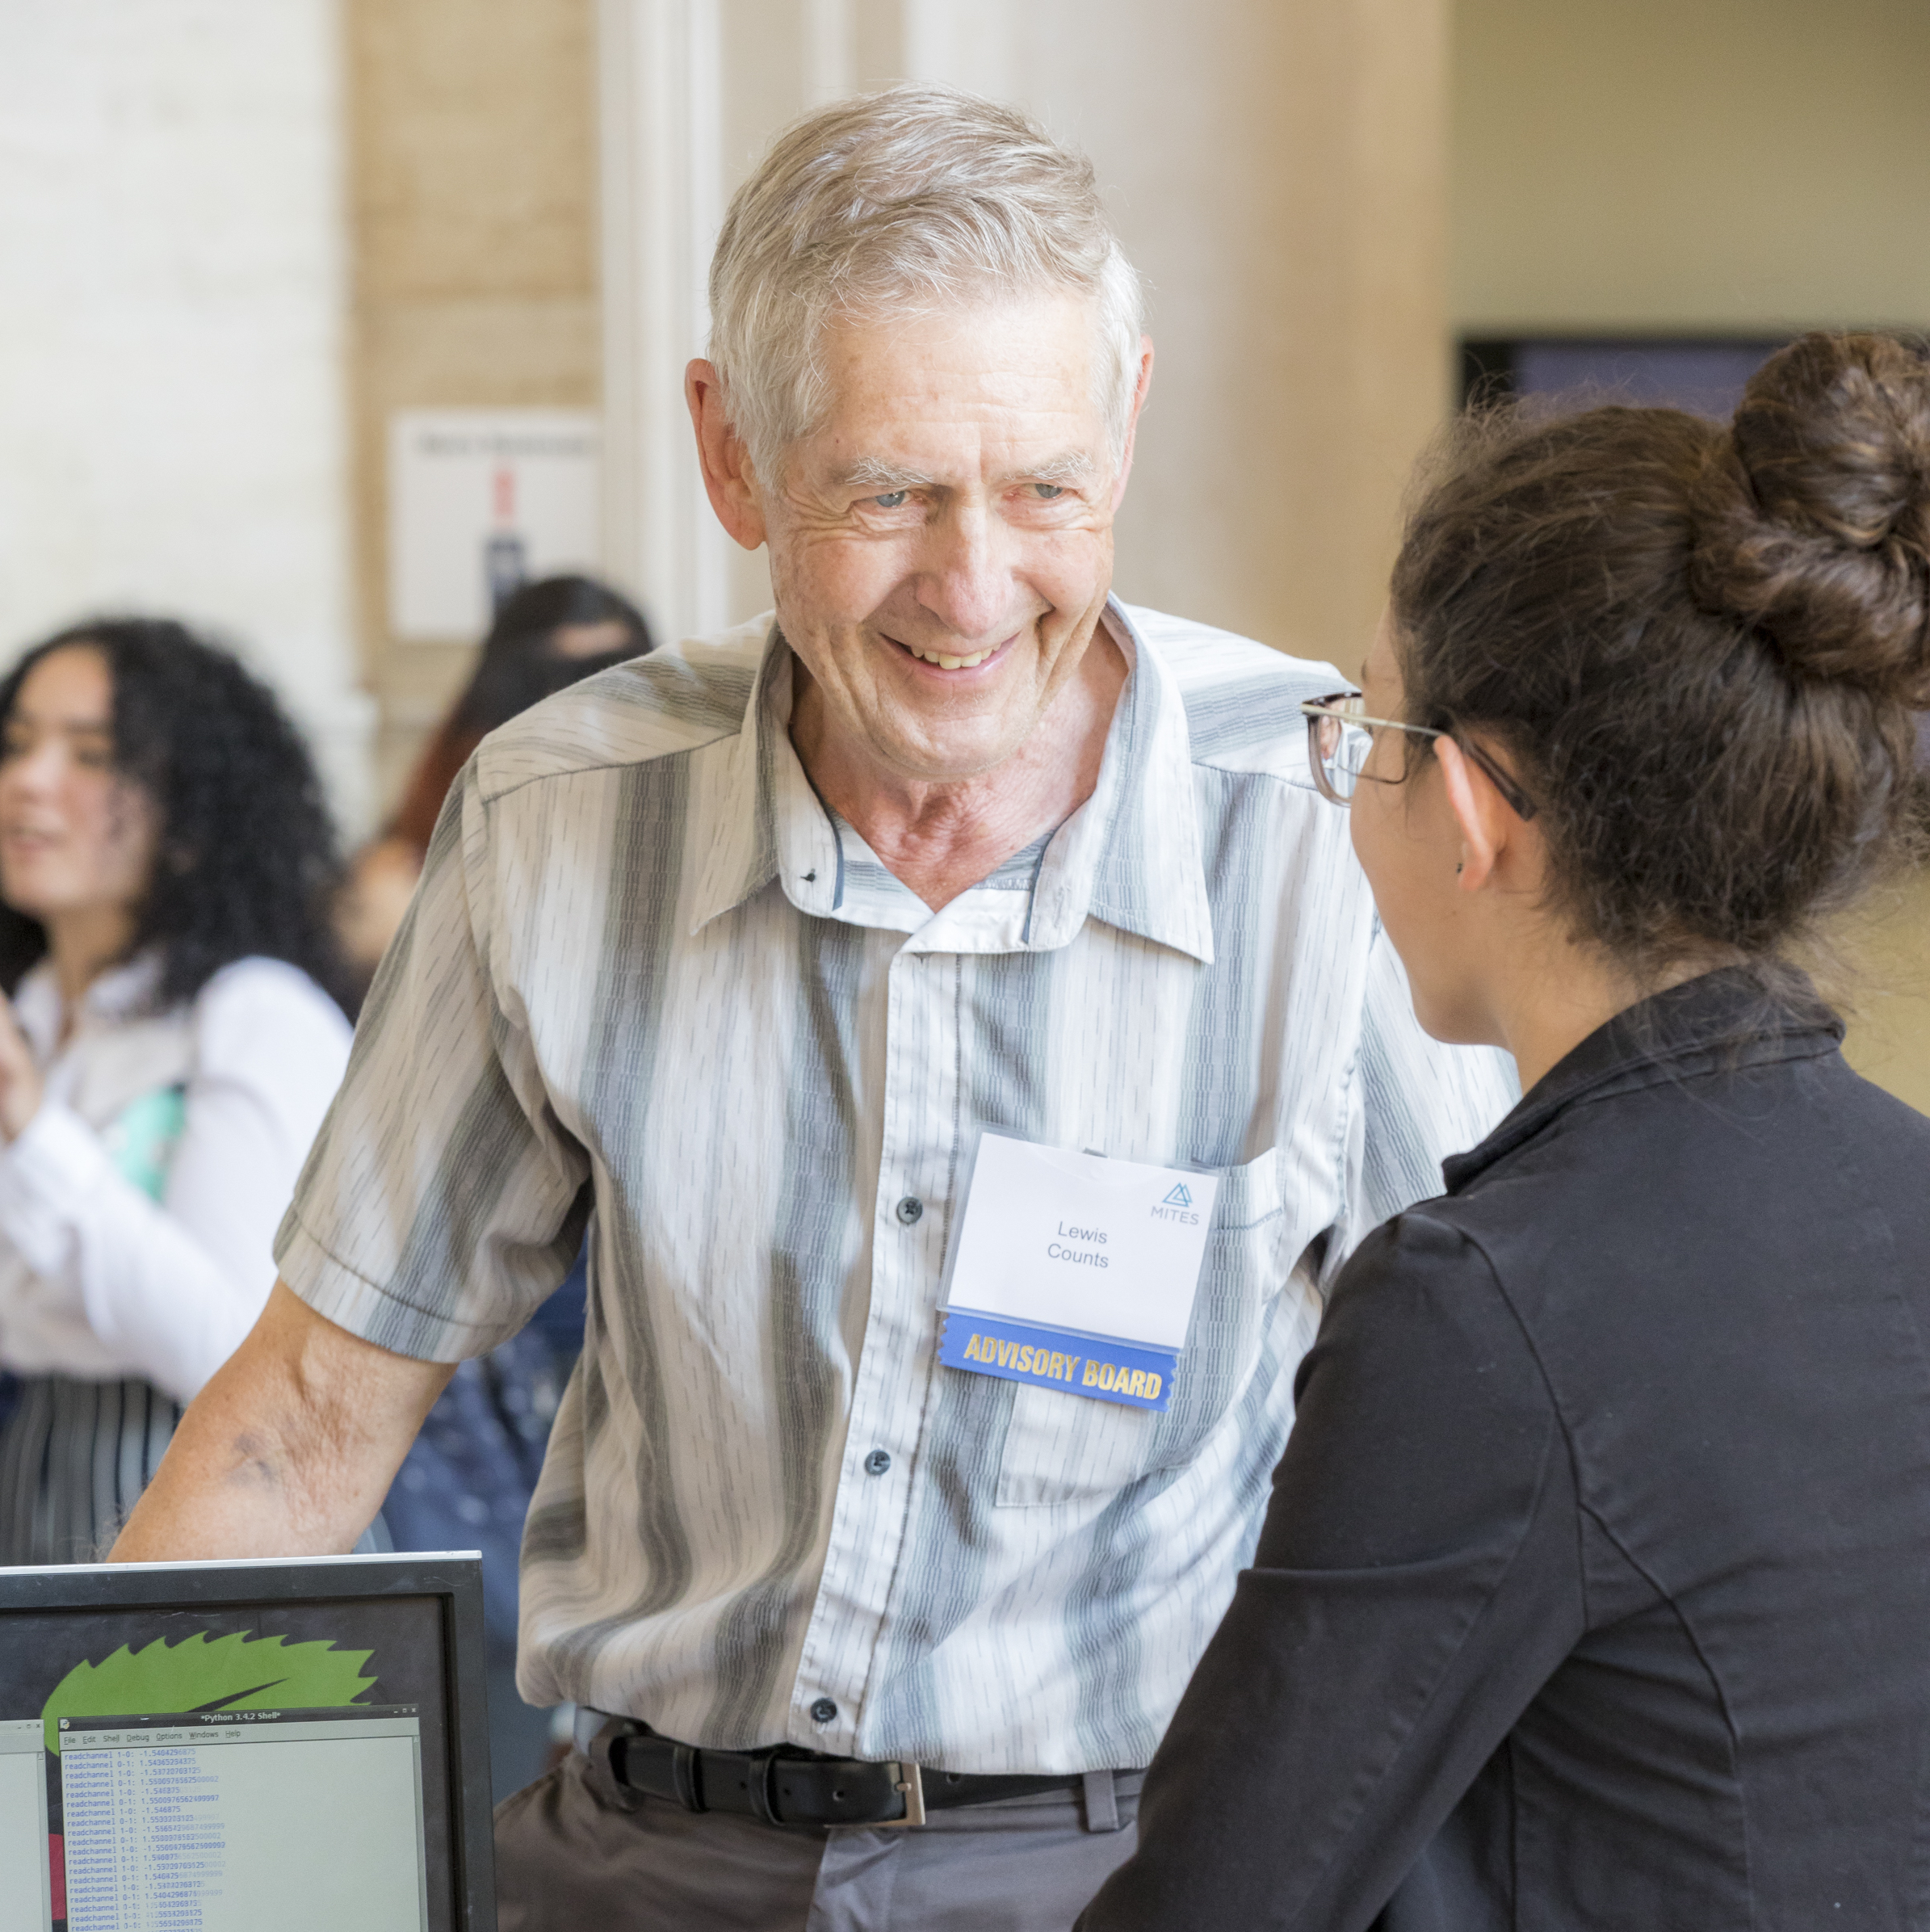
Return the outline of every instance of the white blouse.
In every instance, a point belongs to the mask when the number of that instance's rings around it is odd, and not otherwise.
[[[88,989],[72,1035],[61,1045],[61,1002],[51,968],[44,961],[22,981],[13,1008],[47,1082],[43,1102],[25,1131],[0,1153],[0,1363],[21,1374],[59,1373],[96,1381],[139,1376],[180,1401],[191,1399],[245,1337],[276,1279],[271,1241],[346,1065],[351,1030],[338,1008],[304,972],[281,961],[250,957],[217,972],[193,1002],[157,1014],[141,1010],[157,968],[150,959],[107,972]]]

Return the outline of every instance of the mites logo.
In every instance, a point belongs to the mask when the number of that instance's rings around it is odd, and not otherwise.
[[[1176,1183],[1159,1204],[1149,1210],[1152,1218],[1189,1225],[1198,1225],[1199,1217],[1197,1214],[1187,1212],[1193,1208],[1194,1198],[1186,1183],[1181,1182]]]

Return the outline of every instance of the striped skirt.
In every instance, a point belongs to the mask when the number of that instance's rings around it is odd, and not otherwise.
[[[23,1377],[0,1438],[0,1565],[90,1563],[103,1558],[125,1518],[155,1472],[182,1413],[182,1407],[142,1380],[90,1381],[51,1376]]]

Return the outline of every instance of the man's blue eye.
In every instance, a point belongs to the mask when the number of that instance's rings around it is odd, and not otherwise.
[[[903,506],[908,498],[908,489],[901,489],[878,495],[871,500],[878,506],[886,510],[893,510]]]
[[[1064,486],[1047,482],[1038,482],[1033,485],[1041,500],[1050,501],[1058,498],[1066,494]]]

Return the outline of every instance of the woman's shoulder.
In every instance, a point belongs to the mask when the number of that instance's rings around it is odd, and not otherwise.
[[[216,972],[191,1003],[190,1017],[204,1064],[271,1051],[283,1057],[294,1052],[334,1063],[337,1075],[346,1061],[353,1029],[335,1001],[308,975],[288,962],[259,956],[239,959]]]
[[[1469,1216],[1452,1196],[1423,1201],[1374,1228],[1349,1258],[1328,1292],[1328,1316],[1356,1313],[1374,1323],[1390,1320],[1410,1339],[1418,1338],[1437,1320],[1454,1323],[1496,1321],[1517,1325],[1499,1268],[1483,1236],[1479,1216]]]
[[[1528,1186],[1496,1199],[1481,1192],[1448,1194],[1420,1202],[1374,1228],[1349,1258],[1328,1292],[1328,1317],[1399,1334],[1399,1346],[1423,1358],[1437,1347],[1442,1329],[1500,1334],[1533,1342],[1552,1316],[1561,1319],[1562,1294],[1548,1280],[1550,1258],[1540,1237],[1565,1214],[1560,1190]]]
[[[1469,1214],[1464,1202],[1450,1195],[1421,1200],[1377,1225],[1362,1240],[1343,1272],[1378,1275],[1384,1272],[1429,1277],[1484,1276],[1491,1272],[1479,1239],[1479,1216]]]
[[[1361,1429],[1389,1443],[1462,1442],[1477,1411],[1521,1447],[1532,1447],[1552,1409],[1553,1395],[1540,1365],[1535,1341],[1481,1241],[1457,1222],[1451,1202],[1434,1199],[1399,1214],[1370,1233],[1348,1259],[1330,1290],[1317,1341],[1302,1364],[1296,1382],[1296,1403],[1317,1402],[1329,1422],[1340,1413],[1349,1435]]]

